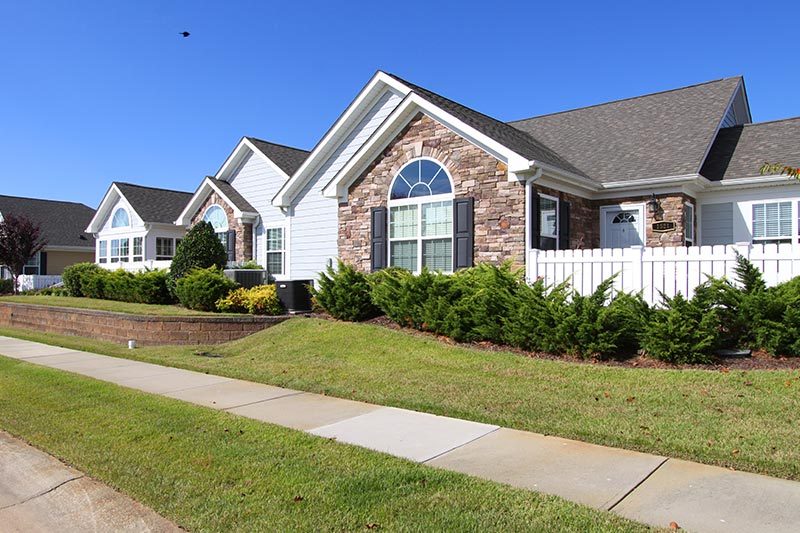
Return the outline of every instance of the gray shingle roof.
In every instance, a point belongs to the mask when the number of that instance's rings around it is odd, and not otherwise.
[[[557,152],[598,182],[613,182],[647,178],[673,176],[697,173],[737,87],[742,77],[733,77],[668,91],[547,115],[511,122],[509,124],[528,133]]]
[[[138,185],[121,182],[113,182],[144,222],[157,223],[172,223],[177,219],[192,197],[194,193]]]
[[[277,144],[252,137],[245,137],[251,142],[266,156],[271,160],[288,175],[292,176],[297,169],[301,166],[310,153],[308,151],[283,145]]]
[[[40,225],[42,234],[49,246],[94,247],[94,239],[92,235],[84,232],[95,213],[94,209],[79,203],[8,196],[0,195],[0,214],[6,215],[10,214],[23,215]]]
[[[415,93],[442,109],[521,156],[555,166],[560,169],[586,177],[587,175],[558,153],[527,132],[495,119],[405,80],[393,74],[388,74],[410,88]]]
[[[230,183],[210,177],[207,178],[218,187],[222,192],[234,205],[237,208],[241,211],[253,213],[257,213],[256,209],[233,187]]]
[[[779,163],[800,168],[800,117],[784,120],[738,126],[721,129],[701,170],[703,176],[713,181],[758,176],[760,168],[765,162]]]

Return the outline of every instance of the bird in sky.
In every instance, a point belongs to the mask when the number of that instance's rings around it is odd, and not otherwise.
[[[190,32],[186,31],[183,31],[178,34],[185,38],[190,36]]]

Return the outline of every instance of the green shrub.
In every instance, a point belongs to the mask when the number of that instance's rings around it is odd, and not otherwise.
[[[136,302],[136,283],[134,273],[120,269],[116,270],[106,272],[103,287],[103,295],[104,299],[128,302]]]
[[[189,230],[178,246],[170,266],[169,285],[171,291],[175,290],[176,281],[195,269],[206,269],[210,267],[221,269],[227,264],[227,252],[214,231],[213,226],[207,222],[199,222]]]
[[[203,311],[217,311],[216,303],[236,287],[235,283],[223,274],[221,270],[213,266],[208,268],[194,270],[177,280],[176,285],[176,292],[178,299],[183,306],[191,309]]]
[[[85,293],[84,284],[87,278],[96,274],[107,272],[95,263],[84,262],[71,265],[65,268],[62,274],[62,280],[64,285],[70,296],[77,297],[83,297],[88,295]]]
[[[152,304],[170,304],[175,303],[175,299],[171,295],[168,287],[169,275],[166,270],[147,270],[135,274],[135,281],[136,292],[133,302]]]
[[[59,297],[63,297],[70,296],[70,293],[62,286],[52,286],[41,289],[33,291],[28,291],[23,294],[30,295],[55,296]]]
[[[336,319],[351,321],[362,321],[376,316],[379,312],[371,300],[370,289],[366,275],[357,271],[353,266],[339,261],[337,271],[332,266],[328,266],[326,272],[320,274],[319,289],[312,288],[312,292],[318,305]]]
[[[247,313],[259,315],[278,315],[283,312],[283,308],[277,295],[277,291],[275,285],[263,285],[250,288],[251,289],[239,288],[235,289],[216,302],[217,309],[221,312],[242,313]]]
[[[12,294],[14,291],[14,284],[13,279],[0,279],[0,294]]]
[[[437,272],[433,272],[424,268],[418,276],[405,269],[389,268],[374,273],[368,278],[372,302],[391,320],[402,326],[423,330],[438,331],[448,308],[438,309],[441,304],[441,297],[449,294],[451,277]]]
[[[265,269],[254,260],[249,260],[235,266],[235,268],[242,269],[263,270]]]
[[[648,356],[671,363],[682,364],[710,363],[713,359],[712,354],[718,344],[719,318],[716,309],[706,309],[679,294],[673,298],[664,297],[664,309],[655,309],[645,327],[641,341],[642,347]]]
[[[89,271],[82,275],[81,280],[81,289],[84,297],[99,299],[105,299],[105,282],[111,272],[101,268],[95,271]]]

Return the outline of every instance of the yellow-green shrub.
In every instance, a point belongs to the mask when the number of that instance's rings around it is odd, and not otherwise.
[[[219,311],[224,312],[246,313],[261,315],[277,315],[283,312],[282,306],[278,298],[276,289],[274,285],[260,285],[249,289],[239,288],[232,291],[226,296],[218,300],[216,304]]]

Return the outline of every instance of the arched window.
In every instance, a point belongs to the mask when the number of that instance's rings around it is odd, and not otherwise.
[[[225,212],[220,206],[215,204],[209,207],[206,211],[203,217],[203,220],[211,224],[218,238],[227,249],[228,245],[228,220]]]
[[[112,228],[124,227],[128,227],[130,225],[130,221],[128,213],[124,208],[120,207],[114,213],[112,219]]]
[[[417,159],[403,167],[392,182],[389,195],[389,265],[418,272],[424,267],[433,270],[448,272],[452,271],[453,191],[450,177],[442,165],[431,159]]]

